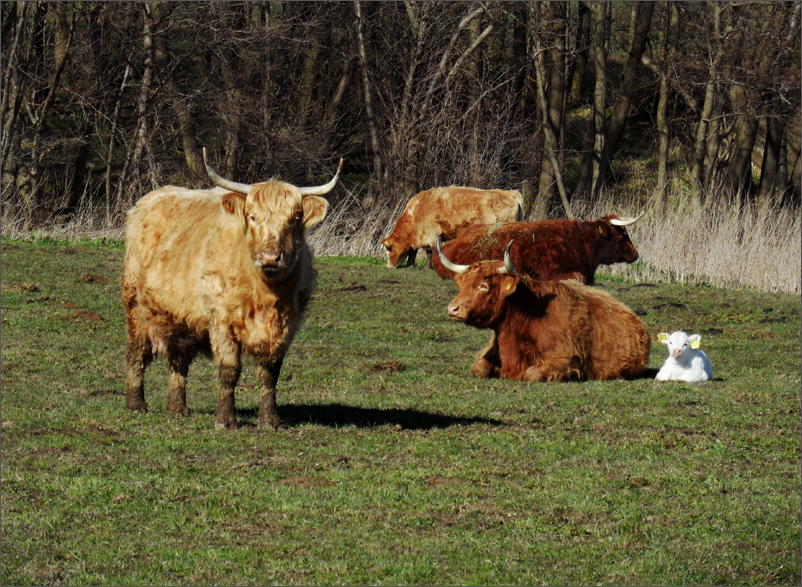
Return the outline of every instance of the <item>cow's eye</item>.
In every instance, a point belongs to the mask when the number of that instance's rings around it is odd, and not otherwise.
[[[489,291],[489,286],[486,282],[482,282],[476,286],[478,291],[482,291],[484,292]]]
[[[249,214],[248,220],[252,223],[257,223],[257,219],[255,215],[251,214],[250,216]]]

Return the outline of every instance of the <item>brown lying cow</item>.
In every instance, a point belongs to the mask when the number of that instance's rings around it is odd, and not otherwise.
[[[305,240],[305,230],[324,220],[329,202],[318,196],[329,192],[337,184],[340,170],[329,184],[304,189],[274,180],[249,186],[220,178],[207,163],[207,171],[219,189],[191,190],[170,186],[148,193],[128,212],[122,285],[127,325],[127,367],[126,396],[128,409],[147,412],[143,383],[144,371],[156,353],[164,354],[170,373],[167,408],[170,413],[187,416],[185,384],[189,365],[198,352],[211,352],[218,368],[220,384],[214,427],[235,429],[234,390],[240,375],[242,351],[256,356],[257,378],[262,390],[258,415],[259,425],[277,428],[280,422],[276,412],[276,384],[286,352],[299,327],[314,287],[312,257]]]
[[[639,256],[627,233],[626,227],[641,217],[621,219],[613,214],[594,221],[552,220],[524,223],[520,222],[496,226],[478,226],[468,229],[455,239],[442,246],[443,253],[454,263],[469,265],[477,261],[489,259],[501,259],[507,242],[514,241],[511,253],[512,263],[524,273],[537,280],[557,280],[574,279],[587,284],[593,284],[595,271],[600,264],[631,263],[637,260]],[[455,274],[446,268],[436,254],[433,260],[433,267],[442,278],[453,278]]]
[[[443,261],[456,275],[456,283],[461,290],[448,307],[449,318],[475,327],[494,330],[494,337],[479,354],[470,371],[476,376],[533,381],[558,381],[596,379],[634,378],[650,359],[650,338],[639,318],[628,308],[605,293],[574,281],[541,281],[516,272],[510,258],[510,243],[505,252],[504,264],[498,261],[480,261],[469,266],[452,264],[443,255]]]
[[[427,254],[427,268],[432,266],[432,249],[439,236],[444,240],[451,240],[471,226],[521,220],[523,200],[520,191],[484,190],[467,187],[450,186],[435,188],[419,193],[410,200],[390,233],[381,242],[388,251],[388,267],[413,266],[418,249],[424,249]]]

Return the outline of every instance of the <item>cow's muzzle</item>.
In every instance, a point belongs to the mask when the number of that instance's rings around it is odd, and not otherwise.
[[[450,319],[456,321],[463,322],[466,318],[465,313],[461,305],[457,303],[452,302],[448,307],[447,311]]]
[[[284,251],[278,250],[263,249],[258,252],[254,260],[254,265],[266,272],[275,272],[283,270],[288,266],[288,255]]]

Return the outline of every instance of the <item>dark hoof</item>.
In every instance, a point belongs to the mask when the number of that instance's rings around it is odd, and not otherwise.
[[[168,413],[177,416],[183,416],[185,417],[190,415],[190,411],[188,407],[184,405],[168,405],[167,408]]]
[[[214,425],[215,429],[219,429],[236,430],[237,428],[236,422],[234,420],[224,421],[216,420]]]
[[[148,413],[148,407],[146,401],[134,401],[128,400],[127,405],[128,409],[137,413],[144,414]]]
[[[268,428],[274,431],[278,430],[280,426],[280,418],[276,415],[262,416],[260,415],[259,419],[258,424],[260,428]]]

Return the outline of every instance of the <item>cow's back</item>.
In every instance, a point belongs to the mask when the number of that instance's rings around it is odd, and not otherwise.
[[[222,220],[221,197],[226,191],[219,188],[208,190],[193,190],[168,186],[145,195],[128,213],[125,236],[125,255],[122,278],[124,304],[128,306],[134,303],[146,306],[154,313],[172,315],[183,318],[204,315],[202,277],[205,272],[215,270],[204,265],[210,256],[207,252],[208,247],[220,242]]]
[[[589,379],[632,378],[638,375],[648,362],[650,355],[651,339],[642,322],[631,309],[608,294],[596,288],[582,285],[576,282],[570,282],[571,286],[580,291],[587,301],[593,321],[591,332],[591,358],[589,366],[592,372]]]
[[[513,240],[510,255],[513,265],[520,271],[536,279],[545,281],[565,278],[566,274],[575,279],[581,275],[583,282],[591,283],[594,268],[590,267],[590,254],[583,249],[581,235],[577,234],[579,223],[565,220],[551,220],[535,222],[514,222],[498,225],[473,226],[442,246],[443,253],[449,261],[456,264],[469,265],[478,261],[503,258],[507,244]],[[453,274],[442,265],[439,255],[433,257],[433,267],[442,278],[453,278]]]
[[[394,237],[408,239],[410,246],[414,248],[433,246],[440,235],[443,240],[451,240],[472,226],[479,224],[492,224],[498,222],[510,222],[516,220],[523,201],[520,191],[514,190],[484,190],[476,188],[456,186],[433,188],[420,193],[409,201],[393,232]]]

